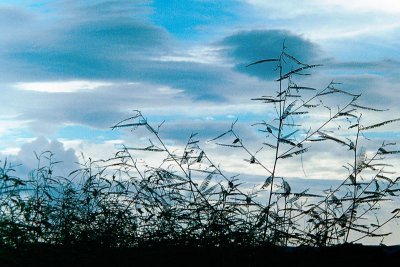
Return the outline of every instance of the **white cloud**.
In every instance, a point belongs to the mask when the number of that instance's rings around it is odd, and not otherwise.
[[[60,141],[66,149],[75,151],[76,156],[81,159],[81,155],[83,154],[85,158],[91,157],[92,159],[97,160],[112,158],[118,150],[117,151],[116,145],[126,143],[122,140],[108,140],[101,143],[78,139],[59,139],[59,143]]]
[[[93,81],[77,80],[73,81],[62,81],[56,82],[52,81],[46,82],[25,82],[15,83],[14,87],[22,90],[35,91],[40,92],[57,93],[74,92],[82,90],[92,90],[100,87],[113,85],[108,82]]]
[[[257,0],[245,0],[249,4],[268,9],[275,10],[286,11],[272,14],[275,17],[287,17],[295,15],[301,15],[324,12],[331,12],[339,9],[356,13],[370,12],[379,13],[396,14],[400,13],[400,2],[397,0],[382,0],[378,1],[374,0],[354,0],[350,1],[346,0],[303,0],[300,6],[296,0],[273,1]]]
[[[396,14],[400,13],[400,2],[397,0],[382,0],[378,1],[374,0],[354,0],[350,1],[346,0],[331,0],[323,1],[311,0],[312,3],[317,6],[324,7],[324,6],[329,7],[339,7],[346,10],[350,10],[354,12],[370,12],[368,11],[387,13],[392,14]]]
[[[20,148],[18,147],[10,147],[6,148],[2,150],[0,150],[0,155],[3,156],[16,156],[20,150]]]
[[[383,38],[390,38],[392,32],[400,28],[398,17],[400,13],[400,2],[395,0],[384,0],[380,1],[370,0],[354,0],[350,1],[342,0],[303,0],[300,6],[296,0],[273,1],[255,0],[246,0],[247,3],[253,6],[259,22],[271,29],[287,29],[297,33],[301,33],[312,40],[320,42],[320,45],[324,45],[323,41],[334,39],[339,40],[348,39],[361,36],[380,36]]]
[[[26,127],[26,124],[30,121],[27,121],[15,120],[15,116],[10,116],[4,117],[6,116],[0,116],[0,137],[4,136],[7,134],[9,134],[17,129],[19,130]],[[13,119],[14,117],[14,121]]]
[[[39,137],[33,141],[23,144],[17,154],[11,158],[13,163],[20,164],[22,165],[17,168],[17,174],[23,177],[27,175],[31,171],[37,168],[39,163],[38,159],[36,155],[40,157],[40,166],[45,166],[50,163],[49,157],[51,151],[52,157],[52,162],[60,161],[54,166],[54,175],[60,175],[65,177],[72,171],[76,169],[78,160],[73,149],[66,149],[64,145],[60,141],[56,140],[49,140],[44,137]]]
[[[174,53],[166,55],[159,56],[153,59],[158,61],[173,62],[191,62],[203,64],[208,64],[219,65],[223,66],[227,64],[220,55],[219,47],[213,46],[208,46],[193,46],[183,51],[178,51]]]
[[[168,86],[164,86],[157,89],[157,90],[160,94],[169,95],[178,94],[184,92],[184,90],[179,89],[175,89]]]

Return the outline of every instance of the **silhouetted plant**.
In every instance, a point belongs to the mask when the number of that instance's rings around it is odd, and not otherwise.
[[[237,176],[228,176],[222,170],[201,147],[196,133],[191,135],[182,151],[170,149],[161,137],[161,125],[153,127],[139,111],[134,111],[133,116],[116,124],[113,129],[145,130],[149,135],[149,143],[141,147],[123,145],[113,158],[94,161],[83,157],[80,166],[67,177],[54,176],[54,170],[58,164],[50,151],[37,155],[38,165],[25,180],[14,176],[14,167],[6,162],[0,169],[0,246],[18,247],[26,244],[85,245],[112,247],[144,247],[162,244],[167,245],[218,246],[256,246],[270,244],[282,246],[295,245],[325,246],[358,241],[366,237],[386,237],[389,233],[379,231],[387,223],[398,217],[400,209],[396,209],[385,219],[372,223],[368,222],[380,208],[381,202],[397,197],[399,178],[388,170],[387,157],[400,153],[392,143],[384,143],[373,153],[366,153],[364,146],[368,131],[400,120],[394,119],[370,125],[365,123],[361,111],[378,112],[384,111],[358,104],[360,96],[339,88],[340,83],[330,82],[325,88],[319,89],[297,84],[296,77],[310,74],[304,72],[319,66],[305,64],[286,52],[285,46],[277,58],[265,59],[252,63],[248,67],[260,64],[275,64],[277,73],[277,91],[269,96],[263,96],[253,99],[272,106],[276,116],[254,124],[265,139],[255,151],[249,148],[236,130],[236,122],[225,132],[210,140],[218,145],[243,152],[246,162],[265,171],[265,181],[249,189],[242,184]],[[286,178],[280,174],[278,167],[283,161],[305,157],[315,142],[330,142],[341,147],[351,155],[352,160],[345,167],[349,173],[337,187],[315,194],[306,189],[295,193]],[[299,122],[307,119],[314,114],[326,114],[325,120],[318,124],[303,125]],[[149,153],[151,162],[158,158],[160,162],[151,164],[134,156],[136,152]],[[335,100],[335,95],[342,95],[341,105],[327,104]]]
[[[263,211],[259,214],[260,218],[258,225],[263,228],[263,240],[280,245],[287,245],[289,240],[294,243],[323,245],[347,242],[351,231],[363,234],[358,240],[366,236],[384,236],[387,234],[377,234],[373,233],[382,226],[355,223],[363,219],[369,212],[373,211],[378,202],[383,201],[388,195],[395,196],[394,192],[398,192],[397,183],[397,178],[393,180],[386,176],[385,166],[375,162],[384,160],[385,155],[400,153],[400,151],[386,151],[383,147],[390,144],[383,144],[371,159],[365,158],[365,151],[360,153],[359,140],[365,131],[385,125],[399,120],[395,119],[368,126],[362,126],[360,109],[379,112],[383,110],[362,106],[356,102],[360,96],[338,88],[339,83],[333,82],[321,90],[310,87],[298,85],[293,78],[298,75],[310,75],[304,71],[319,66],[304,64],[287,52],[284,46],[279,58],[264,59],[253,63],[247,66],[276,62],[279,76],[276,81],[280,84],[275,95],[256,98],[254,100],[273,105],[277,115],[268,122],[264,121],[254,124],[260,127],[259,131],[264,132],[266,141],[261,148],[254,153],[248,149],[233,127],[213,140],[217,140],[226,135],[234,136],[234,143],[218,143],[220,145],[243,149],[248,155],[250,164],[260,165],[268,175],[262,187],[267,190],[267,202]],[[310,142],[332,141],[353,152],[354,161],[346,166],[350,175],[336,189],[327,192],[326,196],[321,196],[310,194],[306,191],[299,193],[293,193],[289,184],[283,177],[277,176],[277,169],[278,163],[292,157],[301,156],[310,149]],[[320,114],[324,108],[328,111],[328,118],[319,125],[313,127],[296,124],[296,118],[316,111]],[[334,123],[339,130],[349,123],[347,130],[356,129],[355,137],[342,140],[340,134],[332,132],[329,126]],[[325,100],[335,94],[339,94],[349,97],[341,106],[334,108],[325,104]],[[272,148],[275,157],[270,167],[265,164],[265,160],[258,157],[257,153],[265,148]],[[302,198],[324,198],[306,207],[299,205],[298,200]],[[367,182],[361,182],[361,173],[368,169],[375,172]],[[379,177],[387,182],[380,190]],[[343,191],[346,193],[340,198],[334,196]],[[372,183],[377,187],[374,191],[369,191]],[[397,209],[389,220],[399,215]],[[360,216],[356,214],[366,205]]]

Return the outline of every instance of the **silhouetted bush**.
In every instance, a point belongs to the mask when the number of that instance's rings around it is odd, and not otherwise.
[[[295,81],[296,77],[318,66],[305,64],[285,52],[285,47],[277,58],[266,59],[250,64],[276,64],[278,75],[277,80],[277,92],[269,96],[263,96],[253,99],[273,106],[276,117],[255,124],[265,139],[258,150],[252,151],[236,131],[236,122],[230,129],[209,141],[243,152],[247,163],[265,170],[265,181],[249,190],[242,185],[238,177],[226,175],[201,147],[195,133],[191,135],[182,151],[171,150],[161,138],[161,125],[154,128],[140,112],[135,110],[133,116],[116,124],[113,129],[145,130],[150,136],[148,144],[141,147],[124,146],[110,159],[95,160],[83,158],[83,163],[67,177],[53,176],[54,170],[57,166],[52,153],[48,151],[38,155],[38,168],[32,171],[27,180],[14,176],[14,167],[6,161],[0,169],[0,247],[20,248],[42,244],[67,247],[82,246],[111,248],[204,247],[227,247],[252,248],[270,245],[285,247],[303,245],[320,247],[359,241],[366,237],[376,237],[380,239],[390,234],[380,231],[382,227],[399,216],[400,208],[387,212],[388,216],[373,223],[367,220],[377,212],[380,203],[397,197],[399,189],[396,174],[388,171],[387,158],[400,153],[392,143],[384,143],[367,155],[360,142],[368,131],[399,120],[393,119],[370,125],[365,123],[361,111],[372,112],[383,112],[377,109],[358,104],[359,95],[338,88],[339,84],[332,82],[322,89],[298,85]],[[278,174],[277,167],[281,162],[306,156],[314,142],[324,142],[327,150],[333,145],[339,146],[352,154],[353,160],[345,166],[349,173],[336,188],[330,188],[319,194],[309,193],[308,189],[298,192],[293,191],[287,179]],[[154,159],[162,157],[158,165],[150,165],[132,155],[132,151],[150,153]],[[301,125],[296,122],[314,114],[326,114],[325,120],[319,124]],[[341,95],[339,106],[324,104],[337,100],[336,95]],[[268,148],[271,159],[267,161],[261,153]]]

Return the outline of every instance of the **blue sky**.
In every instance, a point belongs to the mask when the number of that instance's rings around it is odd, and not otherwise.
[[[60,159],[71,159],[72,151],[78,157],[81,152],[99,158],[108,156],[115,152],[115,145],[132,142],[133,136],[128,132],[111,131],[110,126],[129,116],[133,109],[140,109],[148,119],[156,124],[165,120],[162,134],[172,146],[180,146],[192,132],[199,132],[203,141],[226,130],[236,118],[243,128],[243,135],[251,140],[258,138],[250,124],[271,115],[271,111],[249,100],[264,94],[266,89],[277,85],[272,81],[276,74],[271,66],[244,67],[255,60],[279,55],[284,39],[289,52],[305,62],[323,64],[321,68],[313,72],[312,80],[307,81],[316,86],[324,86],[332,80],[341,82],[346,89],[364,94],[360,104],[389,108],[391,112],[371,117],[372,122],[383,119],[399,117],[400,83],[398,72],[400,64],[400,3],[392,0],[371,1],[307,0],[300,5],[294,0],[271,1],[259,0],[207,0],[65,1],[11,1],[1,0],[0,8],[0,156],[12,158],[28,166],[34,166],[23,154],[52,147]],[[392,125],[372,135],[376,145],[384,139],[395,140],[399,138],[399,125]],[[317,171],[313,178],[334,178],[338,173],[337,168]],[[229,171],[242,171],[234,162],[226,166]],[[223,160],[223,153],[211,147],[217,159]],[[333,151],[332,161],[338,155]]]

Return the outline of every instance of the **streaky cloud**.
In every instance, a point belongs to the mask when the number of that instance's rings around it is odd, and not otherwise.
[[[82,90],[93,90],[100,87],[113,85],[108,82],[90,81],[80,80],[76,80],[74,81],[50,82],[37,82],[17,83],[13,86],[18,89],[30,91],[44,92],[53,93],[59,93],[74,92]]]

